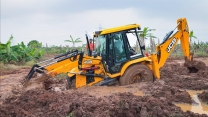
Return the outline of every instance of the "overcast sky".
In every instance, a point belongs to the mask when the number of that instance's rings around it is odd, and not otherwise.
[[[99,29],[99,26],[106,28],[110,28],[116,26],[137,23],[141,25],[142,29],[145,27],[148,27],[152,29],[156,29],[156,31],[152,32],[155,36],[157,36],[161,41],[167,33],[176,27],[176,22],[178,18],[187,18],[190,30],[194,30],[194,35],[201,41],[208,41],[208,0],[1,0],[1,42],[4,43],[8,40],[11,34],[14,36],[14,40],[13,44],[17,44],[23,41],[27,44],[30,40],[37,40],[45,45],[47,43],[49,46],[54,45],[61,45],[65,46],[66,44],[71,45],[71,44],[63,41],[70,39],[70,34],[74,38],[81,38],[83,44],[86,43],[85,34],[86,30],[90,35],[94,31]]]

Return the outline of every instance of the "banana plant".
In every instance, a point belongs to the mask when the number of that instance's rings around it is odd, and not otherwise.
[[[192,32],[191,30],[189,34],[190,42],[190,47],[192,51],[195,51],[195,49],[192,43],[192,38],[198,39],[197,38],[194,34],[193,29]]]
[[[154,29],[149,29],[149,27],[144,27],[144,28],[140,34],[138,35],[141,37],[144,44],[145,46],[145,39],[147,39],[147,37],[154,38],[158,38],[151,33],[148,32],[156,30]]]
[[[189,35],[190,39],[190,43],[192,43],[192,38],[198,39],[197,38],[194,34],[193,30],[191,31],[190,31]]]
[[[70,40],[65,40],[65,42],[70,42],[74,45],[72,46],[74,50],[75,47],[75,44],[78,43],[83,42],[79,39],[81,38],[73,39],[71,35],[70,36]]]
[[[33,59],[39,59],[43,54],[42,50],[40,49],[42,48],[38,48],[28,47],[23,43],[25,42],[18,43],[17,45],[11,46],[11,42],[13,38],[12,34],[11,36],[7,42],[7,43],[4,44],[0,43],[0,52],[1,56],[0,57],[0,61],[3,61],[5,63],[15,63],[19,62],[23,63],[27,61],[29,61]]]
[[[19,53],[19,60],[24,62],[27,61],[31,60],[33,58],[35,49],[29,48],[23,43],[25,42],[23,42],[19,43],[16,47],[16,52]]]
[[[12,51],[11,46],[11,41],[13,40],[13,36],[11,35],[9,39],[6,43],[7,44],[2,44],[1,42],[0,46],[1,50],[0,52],[1,56],[0,60],[1,60],[6,63],[11,62],[18,61],[17,54],[16,55],[14,51]]]

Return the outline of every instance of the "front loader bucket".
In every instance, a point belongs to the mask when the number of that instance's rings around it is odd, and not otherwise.
[[[30,71],[26,77],[27,80],[30,80],[33,76],[35,72],[42,73],[43,73],[44,68],[43,70],[43,68],[40,70],[37,68],[42,67],[36,64],[34,65],[33,66]]]

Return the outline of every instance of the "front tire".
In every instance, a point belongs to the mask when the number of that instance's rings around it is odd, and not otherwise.
[[[120,77],[119,81],[120,85],[127,85],[139,82],[150,81],[152,82],[153,80],[153,76],[152,72],[146,65],[140,64],[137,64],[133,65],[128,68],[127,69],[123,75],[123,76]]]

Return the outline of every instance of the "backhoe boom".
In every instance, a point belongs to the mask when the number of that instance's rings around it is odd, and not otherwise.
[[[177,20],[177,24],[178,24],[176,28],[179,30],[177,31],[173,34],[174,30],[167,34],[167,35],[162,43],[156,47],[156,54],[154,54],[152,55],[153,65],[153,69],[154,75],[158,78],[160,78],[159,71],[159,70],[165,63],[167,59],[177,44],[177,43],[180,39],[182,49],[184,54],[185,60],[189,60],[190,61],[192,60],[192,56],[190,52],[189,37],[189,30],[186,18],[181,18]]]

